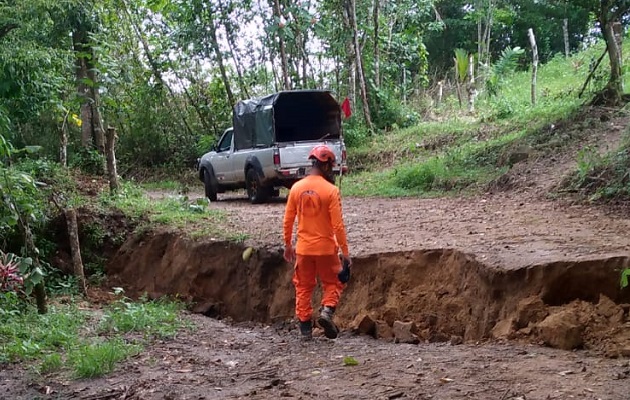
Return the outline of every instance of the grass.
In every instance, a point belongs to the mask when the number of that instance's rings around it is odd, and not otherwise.
[[[136,303],[120,301],[113,304],[108,308],[102,321],[99,327],[99,331],[110,333],[129,333],[134,332],[143,334],[147,337],[164,339],[173,337],[182,326],[180,321],[177,316],[179,311],[183,309],[183,305],[179,303],[170,301],[161,301]]]
[[[578,93],[589,72],[590,61],[601,54],[603,47],[601,43],[567,59],[560,55],[538,69],[538,100],[535,106],[531,104],[530,91],[531,71],[516,72],[504,80],[497,95],[491,98],[482,93],[476,104],[477,111],[472,115],[456,109],[456,99],[451,97],[442,108],[435,110],[437,121],[428,121],[415,126],[375,136],[362,144],[349,150],[351,168],[356,171],[344,178],[343,189],[345,195],[398,197],[407,196],[435,196],[473,190],[486,184],[507,171],[510,167],[509,156],[511,152],[521,146],[542,152],[554,151],[570,142],[563,138],[548,134],[550,125],[569,120],[576,116],[592,93],[604,85],[608,66],[604,62],[583,99],[578,98]],[[578,135],[571,140],[581,139]]]
[[[588,147],[583,148],[578,154],[576,171],[564,182],[564,186],[567,190],[579,193],[592,201],[616,199],[625,201],[630,200],[630,132],[626,128],[621,146],[617,149],[605,154],[599,154],[594,148]]]
[[[113,371],[116,365],[131,356],[140,353],[144,345],[156,339],[165,339],[174,337],[177,332],[189,326],[177,315],[182,308],[181,303],[168,301],[150,301],[132,302],[127,299],[120,300],[108,307],[99,324],[94,324],[98,317],[90,310],[80,309],[72,303],[51,305],[48,314],[39,315],[33,307],[24,304],[12,293],[0,295],[0,316],[2,320],[0,327],[0,363],[25,361],[36,365],[36,370],[42,374],[66,371],[79,378],[89,378],[104,375]],[[96,325],[95,329],[90,327]]]
[[[155,199],[150,198],[142,188],[129,182],[124,182],[119,193],[113,196],[108,193],[101,194],[97,203],[102,207],[119,209],[125,214],[133,218],[146,219],[149,225],[160,225],[172,227],[184,230],[193,237],[211,237],[237,241],[241,239],[242,234],[231,232],[225,228],[227,217],[224,211],[209,209],[207,200],[202,198],[191,201],[188,197],[180,195]]]
[[[73,367],[74,376],[78,378],[92,378],[102,376],[112,372],[117,364],[128,357],[139,353],[142,350],[140,346],[127,343],[119,338],[111,339],[100,343],[81,344],[68,355],[68,358]]]

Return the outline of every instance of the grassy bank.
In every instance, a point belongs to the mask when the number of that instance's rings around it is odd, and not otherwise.
[[[344,179],[344,194],[355,196],[437,196],[451,192],[474,191],[506,172],[513,164],[512,153],[524,150],[544,155],[569,143],[550,127],[569,123],[579,115],[585,103],[605,82],[608,65],[604,61],[581,99],[578,94],[588,74],[590,61],[603,52],[603,45],[599,44],[587,50],[567,58],[559,56],[539,68],[537,105],[532,105],[530,93],[531,71],[521,71],[504,78],[498,93],[491,97],[481,92],[474,114],[459,109],[454,98],[448,99],[443,107],[435,110],[432,119],[416,126],[375,136],[349,151],[354,172]],[[579,134],[571,138],[579,141]]]

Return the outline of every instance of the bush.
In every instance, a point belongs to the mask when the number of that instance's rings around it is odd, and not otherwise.
[[[399,170],[395,174],[395,181],[398,186],[404,189],[417,189],[423,191],[431,191],[434,183],[438,176],[445,176],[447,172],[442,158],[434,157],[423,163]]]
[[[373,122],[376,128],[381,129],[386,129],[406,128],[420,123],[420,115],[414,110],[401,102],[397,95],[391,95],[383,90],[375,91],[375,96],[370,97],[372,104],[370,104]]]
[[[363,125],[354,124],[354,125],[349,124],[348,126],[344,128],[344,134],[343,132],[344,141],[346,146],[355,148],[360,147],[368,143],[371,137],[369,130]]]
[[[71,166],[78,168],[82,171],[87,174],[96,175],[103,175],[105,171],[105,157],[100,153],[96,150],[87,148],[80,148],[71,162]]]

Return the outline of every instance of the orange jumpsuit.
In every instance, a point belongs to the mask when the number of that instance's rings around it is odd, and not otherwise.
[[[316,276],[319,276],[323,289],[322,306],[337,307],[344,286],[338,279],[338,274],[341,270],[341,265],[337,252],[340,247],[344,256],[349,257],[348,245],[342,215],[340,193],[338,188],[319,175],[309,175],[293,185],[289,195],[285,212],[283,229],[285,246],[291,245],[293,229],[296,216],[298,220],[296,254],[297,258],[295,266],[293,281],[296,291],[296,314],[300,321],[307,321],[311,319],[313,311],[311,301],[313,291],[316,285]]]

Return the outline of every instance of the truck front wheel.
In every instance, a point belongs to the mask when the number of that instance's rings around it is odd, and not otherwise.
[[[206,197],[211,201],[217,201],[217,191],[218,191],[217,187],[218,185],[214,176],[213,172],[204,169],[204,185]]]
[[[257,172],[252,167],[247,171],[246,180],[246,187],[249,200],[253,204],[261,204],[265,202],[269,197],[270,191],[268,187],[262,185],[260,178]]]

